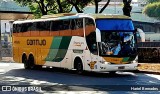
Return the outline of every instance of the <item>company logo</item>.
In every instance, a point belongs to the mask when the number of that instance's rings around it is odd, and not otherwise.
[[[11,91],[11,86],[2,86],[2,91]]]
[[[36,45],[45,46],[46,44],[46,40],[45,39],[41,40],[37,39],[27,39],[27,45]]]
[[[96,61],[92,62],[91,62],[87,65],[89,65],[91,69],[94,69],[94,67],[96,63]],[[97,67],[97,66],[96,65],[96,67]]]

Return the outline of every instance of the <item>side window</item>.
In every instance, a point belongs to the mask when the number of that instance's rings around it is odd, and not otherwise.
[[[45,31],[49,31],[50,29],[50,27],[51,21],[45,21],[44,24],[44,29]]]
[[[32,24],[34,23],[27,23],[28,31],[32,31]]]
[[[71,28],[72,30],[76,29],[76,21],[77,20],[73,19],[71,21]]]
[[[89,18],[86,18],[85,21],[85,25],[95,25],[93,19]]]
[[[13,33],[16,33],[17,31],[17,24],[13,24]]]
[[[71,29],[70,28],[70,20],[64,20],[63,23],[63,30]]]
[[[76,28],[83,28],[83,19],[81,17],[80,19],[76,19]]]
[[[24,23],[20,25],[23,26],[21,28],[21,32],[27,32],[28,30],[28,23]]]
[[[51,24],[51,28],[50,26],[51,30],[52,31],[57,31],[61,29],[63,24],[62,21],[52,21]]]
[[[72,31],[73,30],[81,28],[83,28],[83,18],[78,18],[80,19],[72,19],[71,24],[72,22],[71,26]]]
[[[21,32],[21,24],[17,24],[16,27],[17,27],[17,31],[18,33]]]
[[[51,21],[51,26],[50,27],[51,31],[57,31],[58,29],[57,30],[57,25],[55,21]]]
[[[35,31],[36,29],[36,23],[32,23],[31,27],[31,31]]]
[[[70,29],[70,22],[71,24],[70,20],[60,20],[56,21],[52,21],[51,23],[51,26],[50,27],[51,31],[55,31],[64,30]]]
[[[50,27],[51,21],[43,21],[41,22],[37,22],[35,26],[37,30],[42,31],[49,31],[50,29]]]
[[[91,52],[92,53],[96,55],[98,54],[97,47],[96,37],[96,33],[94,32],[90,33],[87,37],[86,35],[86,40],[88,47]]]

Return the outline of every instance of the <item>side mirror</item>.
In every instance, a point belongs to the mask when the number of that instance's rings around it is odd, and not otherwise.
[[[101,42],[101,33],[99,29],[97,27],[96,30],[96,40],[97,42]]]
[[[136,34],[137,38],[139,41],[140,42],[145,42],[145,34],[142,29],[138,28],[136,30]]]
[[[93,44],[92,47],[93,50],[97,49],[97,48],[96,44]]]

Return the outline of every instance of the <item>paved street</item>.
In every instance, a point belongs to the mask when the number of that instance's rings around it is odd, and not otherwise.
[[[60,70],[62,69],[57,70],[53,69],[48,69],[44,68],[41,70],[26,70],[23,68],[23,64],[13,63],[5,63],[1,62],[0,65],[0,81],[1,79],[0,85],[4,86],[5,85],[9,85],[7,86],[13,85],[23,87],[21,86],[34,85],[38,87],[43,87],[41,91],[24,92],[20,91],[12,90],[12,92],[5,91],[1,91],[0,93],[5,94],[9,94],[20,93],[18,94],[25,93],[29,93],[33,94],[38,93],[57,93],[64,94],[73,93],[71,94],[77,93],[102,94],[121,94],[119,93],[128,94],[135,94],[139,93],[144,94],[144,93],[151,94],[156,94],[160,93],[160,75],[148,74],[139,73],[125,72],[118,72],[114,75],[113,75],[106,73],[86,73],[82,75],[77,75],[74,71]],[[159,91],[154,90],[146,91],[139,90],[135,91],[134,89],[129,91],[127,90],[134,86],[137,87],[141,87],[141,90],[143,86],[138,86],[140,85],[144,85],[144,87],[155,87],[155,88],[159,87],[158,89]],[[120,90],[126,90],[124,91],[118,91]],[[108,89],[106,91],[106,88],[110,88]],[[67,90],[67,92],[65,91],[63,90]]]

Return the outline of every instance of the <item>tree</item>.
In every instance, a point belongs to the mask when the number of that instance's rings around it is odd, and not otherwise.
[[[130,13],[132,9],[131,4],[132,0],[123,0],[123,5],[124,3],[123,10],[123,14],[130,17],[131,16]]]
[[[87,6],[92,0],[67,0],[69,4],[70,4],[75,7],[76,11],[79,13],[83,13],[83,8]]]
[[[160,2],[153,2],[155,3],[151,3],[146,6],[145,7],[143,11],[143,13],[150,17],[154,17],[155,18],[160,19]]]
[[[69,4],[65,1],[67,0],[13,0],[19,3],[20,5],[25,6],[29,6],[31,10],[31,12],[32,12],[34,13],[36,17],[41,17],[39,16],[50,14],[61,13],[70,12],[72,8],[71,4]]]
[[[83,8],[85,7],[90,3],[94,3],[95,5],[95,13],[102,13],[109,4],[110,0],[107,0],[106,4],[104,5],[100,11],[98,11],[98,7],[99,7],[98,3],[103,0],[67,0],[68,2],[69,3],[73,5],[78,13],[83,13]]]
[[[145,0],[149,3],[160,2],[160,0]]]
[[[110,0],[107,0],[106,4],[105,4],[99,12],[98,7],[98,3],[103,0],[13,0],[19,3],[20,5],[25,6],[30,6],[28,7],[32,10],[30,11],[33,12],[36,18],[38,18],[42,16],[43,15],[51,14],[62,13],[66,13],[71,12],[73,7],[75,7],[76,11],[79,13],[83,13],[84,6],[85,8],[88,4],[92,3],[93,4],[94,2],[95,6],[95,13],[102,13],[109,4]]]
[[[94,0],[95,6],[95,13],[101,13],[102,13],[109,4],[110,2],[110,0],[107,0],[106,4],[102,7],[102,9],[98,12],[98,3],[103,0]]]

